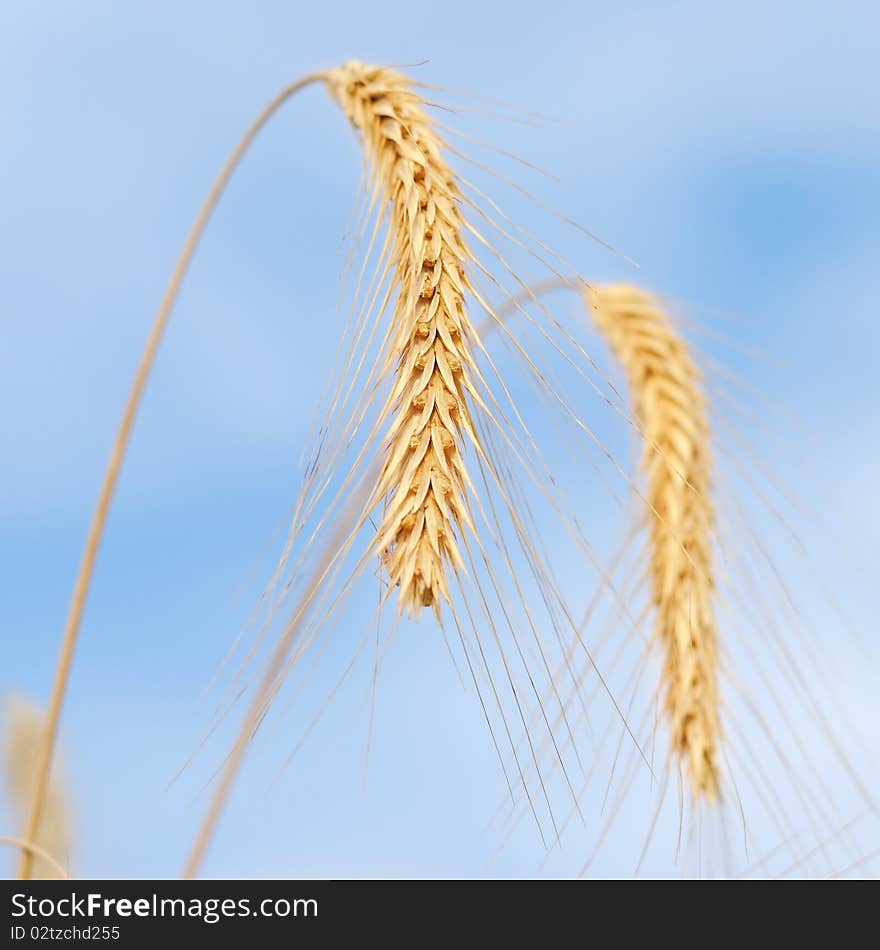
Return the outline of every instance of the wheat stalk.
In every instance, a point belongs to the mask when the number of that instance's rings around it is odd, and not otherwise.
[[[361,132],[375,181],[390,206],[394,272],[399,294],[392,315],[393,334],[382,372],[394,374],[394,385],[383,416],[390,414],[386,454],[377,494],[386,498],[385,511],[373,545],[385,564],[392,586],[399,586],[399,606],[416,617],[423,606],[431,606],[439,613],[440,602],[450,600],[446,564],[463,565],[455,538],[468,521],[465,491],[469,481],[461,454],[462,436],[476,440],[464,393],[469,389],[465,371],[472,366],[468,344],[473,332],[462,305],[467,286],[465,264],[470,258],[461,236],[460,191],[441,151],[442,144],[406,77],[390,69],[350,62],[329,73],[328,88],[355,128]]]
[[[34,859],[41,859],[53,873],[55,879],[65,880],[69,879],[69,874],[53,855],[37,844],[14,836],[0,835],[0,845],[11,847],[17,851],[30,853]],[[50,879],[50,875],[45,874],[44,879]]]
[[[45,726],[45,716],[37,707],[17,698],[9,704],[6,732],[4,771],[10,800],[22,823],[26,821],[37,777],[38,753]],[[47,787],[41,820],[35,836],[26,844],[19,840],[19,844],[36,858],[32,875],[38,879],[53,879],[67,876],[57,859],[66,859],[71,847],[71,827],[70,812],[63,783],[55,775]]]
[[[39,747],[34,788],[24,835],[24,841],[32,841],[40,824],[48,787],[52,760],[61,712],[86,602],[111,503],[138,410],[166,327],[182,283],[208,221],[213,213],[233,173],[259,133],[280,108],[301,89],[325,78],[323,74],[310,74],[290,84],[280,91],[257,116],[231,152],[206,197],[181,250],[154,319],[122,416],[102,483],[81,559],[62,636],[45,726]],[[32,872],[34,853],[26,846],[22,851],[18,872],[19,879],[28,879]]]
[[[644,440],[642,464],[646,477],[650,541],[651,594],[655,610],[655,635],[663,650],[662,683],[664,706],[670,726],[673,753],[684,761],[694,795],[713,801],[719,794],[719,714],[717,632],[713,605],[714,595],[711,540],[715,519],[710,496],[712,464],[706,406],[700,383],[700,375],[686,345],[653,295],[627,284],[585,289],[585,296],[594,324],[607,341],[626,374],[634,409]]]

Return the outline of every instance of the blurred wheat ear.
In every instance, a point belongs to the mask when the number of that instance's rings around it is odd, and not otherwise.
[[[700,375],[685,342],[653,295],[626,284],[588,288],[584,295],[594,323],[626,373],[635,415],[643,431],[642,465],[647,481],[646,514],[650,532],[649,555],[655,636],[663,653],[661,689],[671,732],[672,752],[683,760],[694,796],[714,800],[719,794],[718,746],[720,740],[717,636],[712,565],[713,508],[710,495],[712,460],[706,404],[700,385]]]
[[[9,799],[20,825],[25,825],[36,781],[39,750],[45,731],[46,717],[37,707],[20,698],[15,698],[7,704],[4,757],[4,775]],[[53,859],[41,856],[38,850],[29,851],[33,856],[33,877],[37,879],[57,879],[64,876],[60,871],[68,866],[72,842],[72,820],[67,791],[56,770],[50,778],[37,834],[27,839]]]

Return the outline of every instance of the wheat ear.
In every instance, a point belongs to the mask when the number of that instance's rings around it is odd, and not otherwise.
[[[10,704],[7,721],[4,769],[10,800],[22,824],[26,822],[37,776],[38,753],[45,726],[45,716],[38,708],[17,698]],[[67,876],[57,862],[67,860],[71,846],[71,819],[64,785],[54,774],[46,791],[41,820],[31,845],[26,848],[35,858],[32,875],[37,879],[51,879]]]
[[[628,284],[586,289],[585,296],[595,326],[607,341],[626,374],[634,409],[644,440],[642,464],[646,477],[650,532],[650,566],[652,597],[655,609],[655,634],[663,652],[662,683],[664,708],[670,724],[673,753],[684,762],[694,795],[712,801],[719,795],[718,752],[720,742],[717,637],[712,566],[713,509],[710,496],[712,464],[706,406],[699,373],[685,343],[654,296]]]
[[[382,373],[394,373],[394,384],[380,419],[390,419],[385,459],[372,499],[386,499],[382,520],[372,544],[388,573],[392,587],[398,584],[400,609],[416,616],[427,605],[439,613],[441,602],[450,600],[445,567],[451,562],[457,569],[461,564],[455,532],[471,525],[464,492],[469,483],[461,456],[461,435],[477,442],[465,399],[471,389],[464,372],[471,364],[467,342],[475,334],[462,308],[467,284],[463,266],[470,257],[460,237],[462,221],[457,204],[460,197],[453,175],[441,156],[442,144],[406,78],[393,70],[352,61],[326,73],[327,89],[362,136],[372,167],[374,189],[378,186],[390,208],[397,299],[392,318],[393,327]],[[181,876],[191,878],[198,872],[252,735],[258,725],[325,568],[346,534],[347,526],[326,547],[300,607],[274,649],[221,774]],[[342,527],[351,523],[354,513],[340,520]]]
[[[374,187],[380,188],[389,206],[394,275],[398,294],[392,317],[393,333],[382,370],[395,378],[385,414],[390,417],[385,460],[376,496],[385,499],[385,510],[373,544],[388,570],[391,586],[398,585],[400,608],[415,617],[425,605],[439,611],[441,602],[450,600],[445,569],[451,562],[457,569],[462,563],[455,539],[468,521],[465,492],[468,481],[461,453],[463,437],[475,438],[465,399],[470,337],[473,333],[464,310],[466,248],[461,237],[460,194],[451,171],[442,156],[442,144],[406,77],[390,69],[350,62],[328,74],[328,89],[362,137],[371,163]]]

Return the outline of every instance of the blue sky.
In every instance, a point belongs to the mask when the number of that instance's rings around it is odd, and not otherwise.
[[[876,265],[880,246],[880,112],[874,3],[540,4],[540,14],[450,1],[436,17],[403,4],[170,3],[8,2],[0,10],[0,114],[5,134],[0,157],[0,289],[4,344],[0,350],[0,558],[1,689],[45,699],[77,560],[109,447],[140,347],[186,229],[222,159],[257,108],[287,80],[350,58],[397,64],[428,62],[414,71],[424,80],[478,92],[563,119],[540,130],[491,122],[491,140],[558,174],[541,195],[640,263],[637,275],[622,259],[542,218],[534,224],[592,279],[631,279],[722,316],[725,333],[773,355],[770,361],[746,361],[730,350],[719,353],[800,421],[807,496],[820,481],[830,490],[810,503],[845,541],[836,549],[816,535],[810,552],[867,641],[875,637],[872,558],[880,537],[877,501]],[[234,594],[295,496],[303,440],[335,346],[332,311],[341,237],[357,185],[358,155],[346,123],[320,89],[295,100],[259,142],[224,200],[186,283],[136,428],[88,607],[63,726],[65,760],[79,816],[76,870],[84,875],[170,876],[177,872],[200,810],[193,797],[212,769],[209,756],[169,790],[168,781],[199,740],[211,707],[197,699],[235,631],[243,603]],[[437,639],[419,628],[394,651],[381,686],[371,769],[362,792],[364,673],[331,710],[303,754],[274,786],[271,778],[311,714],[309,707],[279,722],[254,751],[205,868],[213,875],[484,875],[497,840],[483,828],[504,790],[473,697],[462,694]],[[824,614],[816,613],[845,676],[845,692],[875,751],[880,737],[876,679]],[[541,857],[533,835],[521,835],[493,871],[517,875],[536,874]],[[769,468],[784,465],[772,439],[760,451]],[[317,704],[334,682],[329,674],[309,697]],[[613,855],[596,871],[629,873]]]

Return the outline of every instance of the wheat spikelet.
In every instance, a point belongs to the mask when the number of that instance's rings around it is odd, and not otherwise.
[[[38,751],[45,729],[45,717],[39,709],[21,699],[16,699],[8,704],[4,769],[10,800],[22,823],[24,823],[35,783]],[[49,786],[37,834],[34,843],[58,860],[62,865],[66,865],[71,845],[71,827],[70,814],[64,789],[56,776]],[[48,861],[38,856],[34,862],[33,876],[38,879],[55,879],[60,876]]]
[[[650,567],[652,599],[655,607],[655,634],[663,649],[662,681],[665,711],[670,723],[673,752],[684,761],[694,794],[713,801],[719,794],[718,756],[720,735],[719,718],[717,634],[713,603],[714,593],[711,542],[714,519],[710,496],[712,466],[706,408],[700,385],[700,376],[686,345],[653,295],[626,284],[587,289],[586,298],[595,326],[602,333],[625,371],[644,440],[642,463],[647,481],[647,499],[650,516]]]
[[[363,137],[375,182],[390,207],[394,274],[398,295],[392,318],[394,331],[383,372],[394,373],[386,454],[377,494],[387,499],[374,544],[386,567],[392,586],[399,585],[399,607],[416,617],[424,605],[439,611],[441,602],[450,600],[446,572],[450,562],[457,570],[462,564],[455,537],[469,521],[465,493],[469,482],[461,454],[463,434],[475,438],[464,393],[469,389],[464,373],[469,364],[468,339],[472,332],[462,302],[467,285],[464,268],[469,256],[461,237],[460,195],[453,174],[441,155],[441,143],[407,79],[393,70],[351,62],[329,73],[328,88]]]

